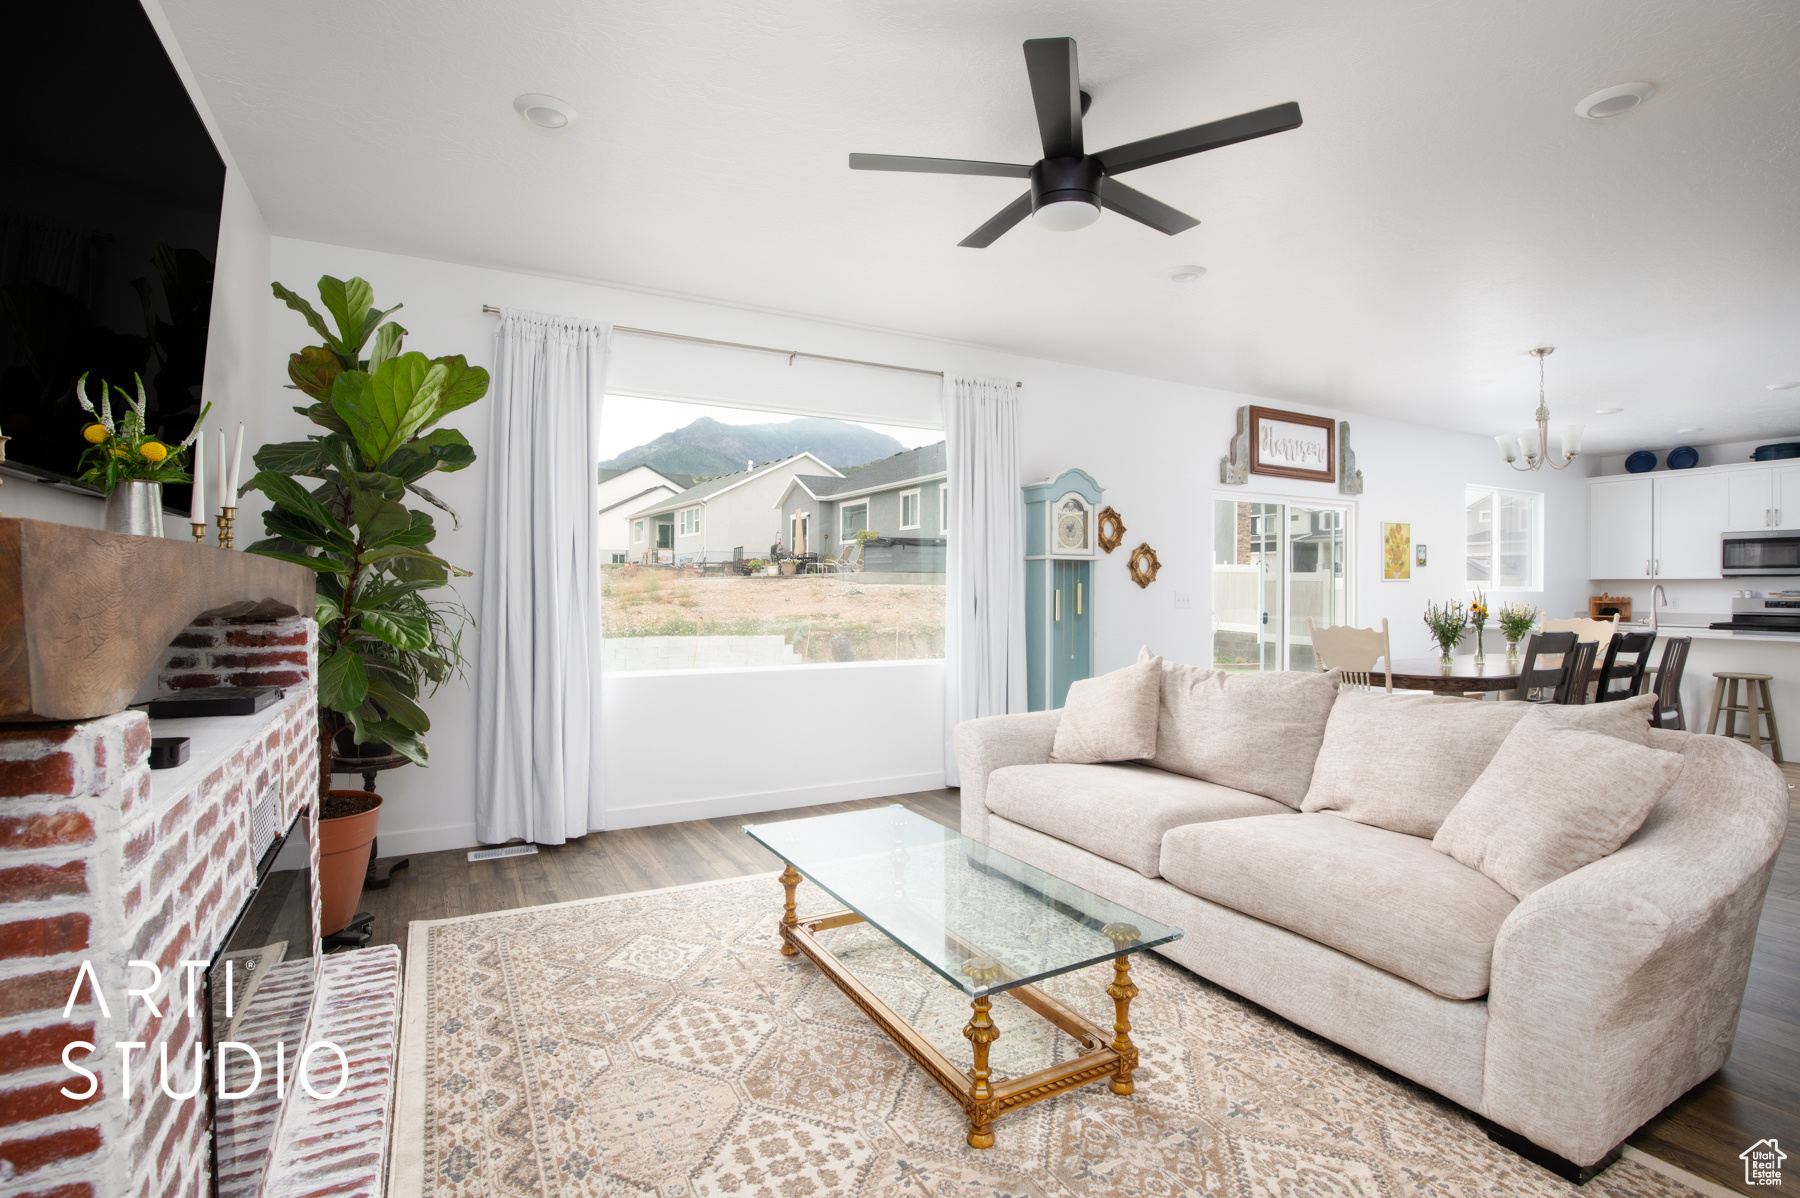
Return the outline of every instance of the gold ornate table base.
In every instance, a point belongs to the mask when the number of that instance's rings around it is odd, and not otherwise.
[[[795,890],[802,878],[789,864],[779,879],[787,894],[780,926],[783,955],[803,954],[966,1111],[969,1121],[968,1144],[981,1150],[994,1144],[993,1121],[1005,1112],[1108,1077],[1112,1092],[1126,1096],[1134,1092],[1133,1074],[1139,1055],[1130,1038],[1129,1002],[1140,993],[1130,979],[1130,955],[1121,954],[1113,960],[1114,980],[1105,991],[1115,1004],[1115,1022],[1110,1045],[1102,1029],[1031,985],[1005,991],[1027,1008],[1076,1040],[1083,1052],[1070,1061],[1012,1080],[993,1080],[989,1067],[989,1047],[1001,1034],[990,1018],[991,999],[985,994],[972,1000],[972,1015],[963,1033],[972,1043],[973,1069],[964,1073],[842,965],[817,939],[817,933],[865,921],[853,911],[839,910],[804,919],[796,915]],[[997,980],[1002,972],[998,966],[974,960],[963,969],[978,983]],[[1117,923],[1102,930],[1121,945],[1136,940],[1139,930]]]

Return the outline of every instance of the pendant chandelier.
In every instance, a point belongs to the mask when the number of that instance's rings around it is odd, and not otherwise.
[[[1544,360],[1555,348],[1545,346],[1528,351],[1538,359],[1540,376],[1539,403],[1535,415],[1535,429],[1529,429],[1515,436],[1509,433],[1497,435],[1495,439],[1504,461],[1518,471],[1527,472],[1539,470],[1548,461],[1548,447],[1550,415],[1545,395]],[[1548,464],[1554,469],[1562,469],[1572,463],[1579,454],[1583,433],[1583,425],[1568,424],[1558,429],[1562,450],[1560,460],[1549,460]]]

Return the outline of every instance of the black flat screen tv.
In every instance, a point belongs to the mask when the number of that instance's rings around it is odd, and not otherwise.
[[[97,396],[99,380],[131,390],[142,376],[151,428],[171,445],[188,436],[199,413],[225,175],[224,164],[139,0],[65,0],[20,5],[9,19],[0,68],[0,432],[8,433],[7,463],[51,481],[75,478],[89,416],[77,406],[75,380],[87,372],[89,397]],[[185,486],[165,486],[165,507],[185,511],[190,490]]]

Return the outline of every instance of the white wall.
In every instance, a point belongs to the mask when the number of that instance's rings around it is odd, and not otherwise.
[[[1129,662],[1143,642],[1180,660],[1205,661],[1210,651],[1211,500],[1248,492],[1336,499],[1336,488],[1294,483],[1221,489],[1216,470],[1246,396],[719,304],[276,237],[271,244],[270,276],[306,292],[321,273],[368,278],[381,304],[403,301],[409,348],[491,364],[494,322],[481,305],[514,305],[645,328],[1024,381],[1024,483],[1078,464],[1096,476],[1130,528],[1126,549],[1148,540],[1166,566],[1147,591],[1129,582],[1123,550],[1101,560],[1097,573],[1098,668],[1108,670]],[[927,663],[610,676],[604,689],[609,827],[920,789],[940,782],[942,665]],[[1350,416],[1367,491],[1356,499],[1355,611],[1361,624],[1390,618],[1397,657],[1430,651],[1419,616],[1427,601],[1460,597],[1463,488],[1470,480],[1544,491],[1548,500],[1547,590],[1527,598],[1554,610],[1573,609],[1586,596],[1583,480],[1559,473],[1519,476],[1500,463],[1490,439]],[[703,351],[619,334],[614,388],[922,425],[938,423],[938,389],[934,379],[735,351]],[[433,717],[433,766],[385,774],[384,854],[473,844],[473,698],[467,683],[455,683],[426,704]],[[285,355],[310,339],[300,318],[265,298],[269,337],[250,396],[255,440],[293,439],[311,431],[283,389]],[[480,569],[485,470],[481,464],[432,484],[463,515],[463,528],[441,532],[438,547],[453,562]],[[1379,524],[1406,520],[1431,548],[1431,564],[1406,584],[1379,581]],[[458,422],[481,452],[487,440],[485,406]],[[459,592],[479,623],[479,588],[471,578]],[[705,754],[684,731],[697,720],[708,730]],[[820,714],[796,726],[791,714],[801,702]],[[1177,590],[1191,594],[1191,609],[1173,607]],[[796,735],[817,738],[799,753]]]

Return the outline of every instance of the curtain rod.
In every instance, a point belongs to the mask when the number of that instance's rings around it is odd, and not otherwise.
[[[682,334],[624,326],[613,326],[614,331],[624,333],[724,347],[780,354],[788,357],[791,365],[795,358],[801,358],[859,365],[875,368],[923,374],[943,378],[943,371],[866,360],[845,358],[802,351],[720,340]],[[484,304],[481,311],[485,314],[500,314],[501,308]],[[1014,385],[1022,388],[1022,380]]]

